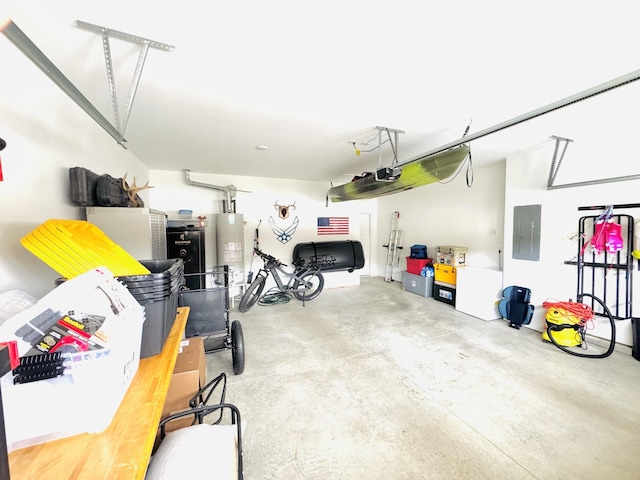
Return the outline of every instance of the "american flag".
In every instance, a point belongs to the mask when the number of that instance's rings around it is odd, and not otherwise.
[[[349,217],[318,217],[317,222],[317,235],[345,235],[349,234]]]

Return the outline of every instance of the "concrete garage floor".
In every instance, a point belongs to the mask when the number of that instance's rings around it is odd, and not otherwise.
[[[247,480],[474,479],[640,479],[640,362],[618,350],[605,359],[585,359],[572,356],[541,340],[539,331],[510,329],[504,320],[485,321],[457,312],[449,305],[403,291],[399,283],[363,277],[360,286],[328,289],[304,307],[298,300],[275,306],[256,306],[245,314],[232,310],[231,319],[240,319],[245,336],[246,368],[242,375],[233,375],[230,350],[207,355],[208,374],[211,379],[222,371],[228,372],[227,401],[238,405],[246,425],[244,440],[244,469]]]

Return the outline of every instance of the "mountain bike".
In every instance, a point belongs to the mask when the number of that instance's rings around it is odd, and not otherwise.
[[[289,299],[291,295],[297,299],[303,301],[312,300],[320,294],[324,285],[324,278],[321,271],[322,261],[314,261],[307,264],[302,258],[294,261],[294,271],[290,272],[282,268],[287,266],[274,257],[263,252],[257,248],[254,248],[254,254],[262,258],[264,264],[241,298],[239,305],[239,311],[244,313],[254,306],[261,298],[269,274],[272,274],[277,286],[268,291],[262,298],[267,297],[275,298],[277,297]],[[286,285],[280,275],[288,279]]]

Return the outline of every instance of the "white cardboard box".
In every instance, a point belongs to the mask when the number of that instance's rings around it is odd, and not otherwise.
[[[47,309],[65,315],[78,315],[81,311],[103,321],[101,326],[89,337],[87,351],[66,354],[65,374],[52,379],[14,385],[12,371],[0,379],[2,391],[8,451],[85,432],[96,433],[105,429],[111,422],[139,366],[142,329],[144,318],[144,310],[126,288],[106,268],[98,268],[65,282],[46,295],[35,305],[11,318],[0,326],[0,341],[17,340],[20,357],[34,353],[34,348],[47,345],[46,335],[34,340],[25,341],[24,329],[19,329],[27,324],[31,334],[35,330],[30,322]]]

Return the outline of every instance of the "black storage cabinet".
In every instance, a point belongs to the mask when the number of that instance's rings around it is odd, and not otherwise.
[[[316,263],[320,266],[322,271],[342,271],[347,270],[350,272],[364,267],[365,261],[362,245],[359,241],[345,240],[347,241],[337,241],[317,242],[299,243],[294,247],[293,256],[294,262],[300,259],[304,260],[305,264],[312,263]]]
[[[204,228],[198,227],[188,227],[168,227],[166,231],[167,243],[167,258],[172,259],[181,258],[184,263],[184,270],[186,287],[192,290],[205,289],[204,276],[195,274],[205,274],[205,233]]]

